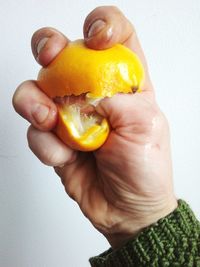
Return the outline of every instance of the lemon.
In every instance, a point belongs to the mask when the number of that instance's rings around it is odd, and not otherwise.
[[[117,93],[127,93],[140,91],[144,77],[144,69],[138,57],[129,49],[121,44],[117,44],[111,48],[104,50],[94,50],[85,46],[83,40],[78,40],[68,44],[48,66],[41,69],[39,73],[37,82],[42,91],[55,101],[58,108],[58,120],[57,125],[54,131],[63,142],[72,148],[83,151],[92,151],[98,148],[104,143],[108,136],[110,129],[108,121],[97,114],[94,108],[103,97],[111,97]]]

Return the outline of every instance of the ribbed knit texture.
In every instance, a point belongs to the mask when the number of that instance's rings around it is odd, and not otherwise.
[[[134,240],[130,241],[120,249],[116,250],[109,249],[109,250],[96,257],[91,258],[90,261],[92,267],[200,267],[200,224],[191,210],[187,203],[182,200],[179,200],[177,209],[175,211],[143,231]]]

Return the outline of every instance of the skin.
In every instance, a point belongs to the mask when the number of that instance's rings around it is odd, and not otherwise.
[[[68,195],[78,203],[83,213],[91,222],[107,239],[113,248],[118,248],[131,238],[135,237],[140,231],[172,212],[177,206],[177,201],[173,189],[169,130],[167,120],[156,103],[154,90],[150,80],[146,61],[135,31],[132,25],[116,6],[97,7],[88,15],[83,26],[84,39],[87,46],[96,49],[104,49],[112,46],[117,43],[122,43],[137,53],[144,66],[146,76],[142,93],[128,94],[119,94],[101,101],[97,108],[97,112],[108,119],[113,129],[104,145],[98,150],[92,153],[86,153],[75,151],[63,144],[51,131],[56,124],[57,112],[55,104],[37,87],[34,81],[23,82],[17,89],[13,97],[13,104],[16,111],[23,117],[31,123],[27,134],[29,146],[35,155],[45,164],[54,167],[55,171],[60,177]],[[52,28],[43,28],[34,33],[32,40],[32,49],[35,59],[43,66],[48,65],[52,60],[70,41],[63,34]],[[100,19],[104,22],[100,29],[93,25],[93,35],[90,31],[94,22]],[[42,38],[47,38],[42,47],[40,42]]]

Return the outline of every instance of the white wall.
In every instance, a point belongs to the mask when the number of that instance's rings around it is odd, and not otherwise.
[[[37,29],[44,26],[52,26],[61,30],[72,39],[82,37],[82,26],[84,19],[88,12],[98,5],[111,4],[119,6],[135,25],[147,56],[159,103],[170,121],[172,137],[172,147],[174,167],[174,178],[177,195],[188,201],[200,219],[200,151],[200,85],[199,81],[200,73],[200,0],[150,0],[115,1],[69,0],[16,0],[0,0],[0,266],[5,267],[84,267],[89,266],[87,261],[89,257],[107,249],[108,245],[104,238],[96,231],[82,215],[75,203],[66,196],[63,187],[51,168],[43,166],[32,154],[27,147],[26,130],[28,123],[15,114],[11,105],[11,99],[16,86],[23,80],[35,78],[39,68],[32,58],[30,47],[30,39],[33,32]]]

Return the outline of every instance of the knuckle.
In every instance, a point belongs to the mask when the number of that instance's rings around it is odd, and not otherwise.
[[[42,147],[41,156],[41,160],[45,165],[52,166],[57,166],[62,164],[59,153],[59,151],[55,150],[57,151],[51,151],[45,147],[43,149]]]
[[[156,132],[163,132],[163,130],[165,131],[168,127],[168,122],[165,116],[158,107],[154,107],[149,113],[150,119],[149,131],[153,134]]]
[[[57,157],[55,152],[51,152],[47,149],[45,148],[41,148],[41,151],[39,151],[35,152],[30,146],[30,148],[33,152],[39,159],[42,163],[48,166],[55,166],[59,165],[59,162],[57,161]]]
[[[18,94],[26,90],[26,88],[30,86],[30,83],[33,81],[27,80],[25,81],[24,81],[21,83],[20,83],[16,89],[16,93]]]
[[[43,163],[44,164],[48,166],[52,166],[56,165],[55,158],[54,160],[54,155],[50,154],[47,154],[46,152],[46,154],[41,160]]]
[[[67,178],[69,177],[64,177],[63,174],[61,180],[66,192],[71,199],[76,200],[77,200],[77,187],[76,187],[74,182],[70,179]]]
[[[46,165],[51,166],[56,166],[61,168],[65,166],[65,164],[70,164],[74,159],[74,155],[73,153],[68,151],[66,154],[66,151],[63,151],[63,148],[59,147],[61,148],[57,147],[56,149],[49,149],[49,147],[45,146],[43,147],[41,147],[41,158],[40,158],[42,162]]]
[[[67,190],[65,185],[66,194],[67,193],[69,197],[75,201],[76,199],[76,191],[73,189],[74,190],[68,189]]]
[[[33,137],[35,129],[34,128],[31,124],[28,128],[27,133],[27,139],[29,148],[33,151],[34,150],[33,147],[33,143],[34,135]]]
[[[113,11],[111,12],[121,13],[120,9],[116,6],[114,5],[111,5],[107,6],[101,6],[96,8],[95,11],[101,11],[105,12],[105,11],[109,12]]]
[[[43,164],[50,166],[58,165],[58,158],[57,151],[56,151],[49,149],[49,146],[43,141],[41,140],[44,138],[41,138],[45,133],[40,132],[31,125],[28,129],[27,131],[27,135],[28,145],[30,149],[37,157]],[[42,144],[43,142],[43,146]]]
[[[76,154],[73,150],[67,149],[56,142],[51,132],[43,132],[35,128],[31,125],[28,129],[27,131],[27,135],[28,145],[31,150],[38,158],[43,164],[50,166],[58,167],[61,169],[67,164],[69,164],[73,162],[76,158]]]
[[[143,100],[138,104],[138,108],[136,108],[135,113],[136,126],[137,124],[138,126],[138,132],[141,132],[147,134],[148,136],[156,132],[162,128],[166,122],[165,118],[157,104],[154,102],[150,102],[145,100],[144,102]]]
[[[108,6],[101,6],[97,7],[88,15],[87,20],[91,18],[98,16],[96,15],[100,16],[107,17],[107,15],[114,14],[119,14],[121,15],[122,13],[120,9],[116,6],[115,5],[112,5]]]
[[[12,102],[13,106],[14,107],[16,111],[18,111],[20,103],[21,103],[21,101],[24,90],[27,86],[29,82],[30,81],[25,81],[21,83],[16,89],[12,98]]]
[[[31,136],[31,132],[33,128],[33,127],[34,126],[30,125],[27,130],[27,138],[29,143],[30,141]]]
[[[111,12],[122,15],[122,13],[120,9],[116,6],[114,5],[112,5],[108,7],[109,11],[113,11]]]

